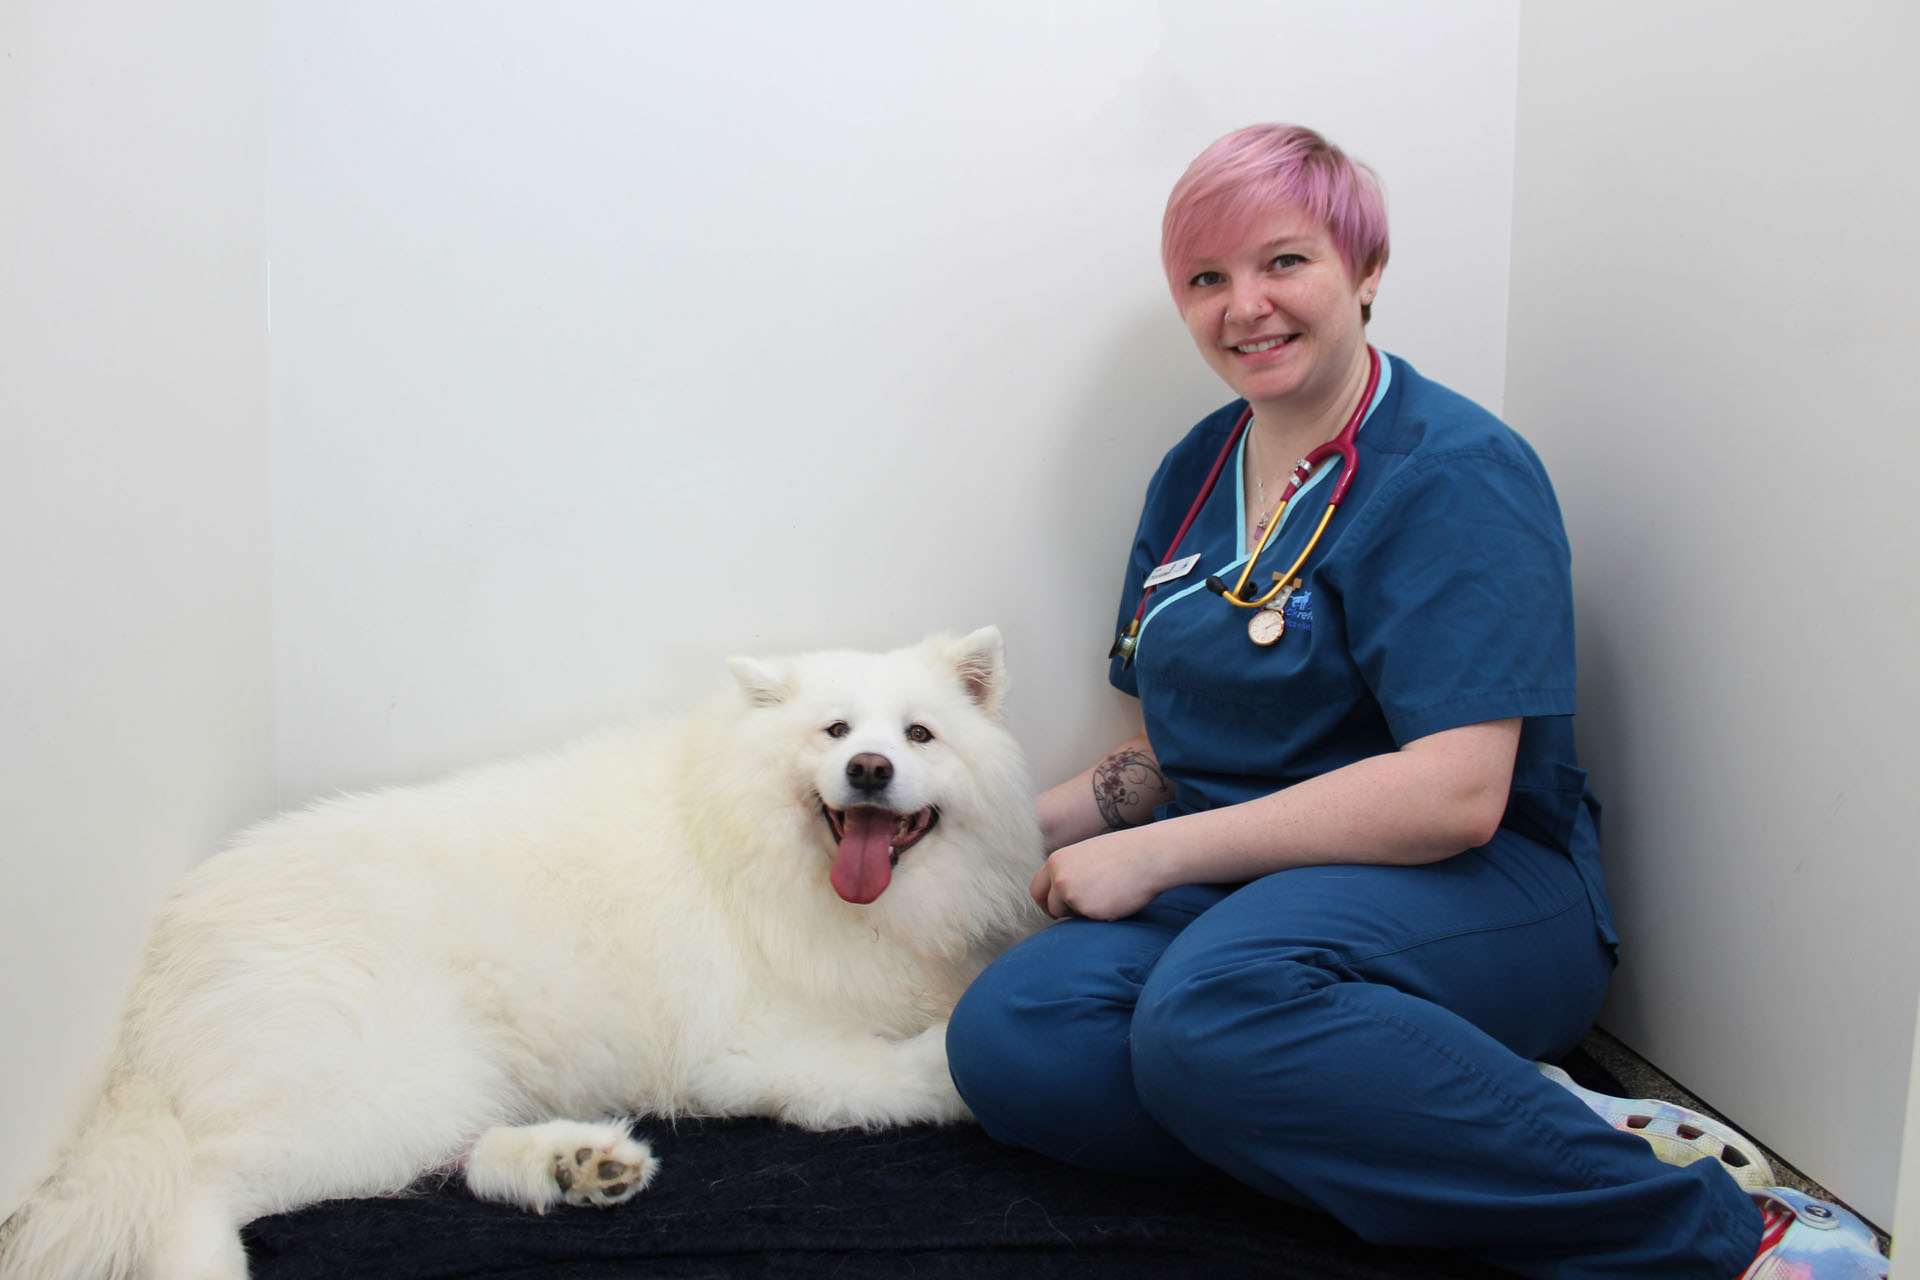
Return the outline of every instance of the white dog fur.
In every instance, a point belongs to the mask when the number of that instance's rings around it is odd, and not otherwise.
[[[161,913],[131,992],[101,1101],[52,1174],[0,1231],[0,1280],[245,1280],[238,1228],[251,1219],[329,1198],[394,1193],[435,1168],[459,1166],[474,1194],[543,1212],[556,1204],[617,1204],[646,1186],[656,1162],[619,1116],[768,1114],[814,1129],[957,1120],[966,1115],[945,1071],[944,1020],[964,986],[997,951],[1044,921],[1025,889],[1042,856],[1024,764],[1001,719],[1006,684],[1000,633],[988,628],[880,655],[839,652],[731,665],[739,686],[671,725],[605,733],[559,752],[477,769],[437,784],[332,799],[264,824],[191,872]],[[938,814],[929,831],[890,858],[887,848]],[[873,806],[919,819],[873,821]]]

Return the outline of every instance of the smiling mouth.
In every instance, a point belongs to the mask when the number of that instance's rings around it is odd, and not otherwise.
[[[875,901],[886,888],[902,853],[922,838],[939,823],[939,810],[932,806],[905,815],[875,806],[856,806],[837,810],[822,801],[819,808],[837,847],[829,880],[838,895],[848,902],[861,905]]]
[[[1232,345],[1230,349],[1244,355],[1259,354],[1292,342],[1297,335],[1286,335]]]
[[[912,814],[899,814],[874,806],[860,806],[838,811],[822,801],[820,807],[837,845],[844,844],[848,837],[850,814],[856,839],[873,840],[884,832],[891,862],[896,865],[900,854],[928,833],[939,821],[938,809],[930,806]]]

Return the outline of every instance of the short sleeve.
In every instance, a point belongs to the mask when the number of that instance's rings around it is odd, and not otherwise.
[[[1544,468],[1523,441],[1510,435],[1408,461],[1367,505],[1348,533],[1357,541],[1347,578],[1329,584],[1340,593],[1353,658],[1380,705],[1397,745],[1447,729],[1501,718],[1573,714],[1576,682],[1570,556],[1561,516]]]

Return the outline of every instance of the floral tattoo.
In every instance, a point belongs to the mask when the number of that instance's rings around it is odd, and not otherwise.
[[[1110,831],[1142,824],[1150,818],[1153,807],[1169,796],[1170,789],[1153,756],[1143,751],[1128,749],[1113,753],[1096,767],[1092,776],[1092,789],[1101,816]]]

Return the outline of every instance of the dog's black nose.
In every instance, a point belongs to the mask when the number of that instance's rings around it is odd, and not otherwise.
[[[850,759],[846,768],[847,777],[852,786],[863,791],[877,791],[885,788],[891,780],[894,770],[891,761],[885,756],[875,753],[859,753]]]

